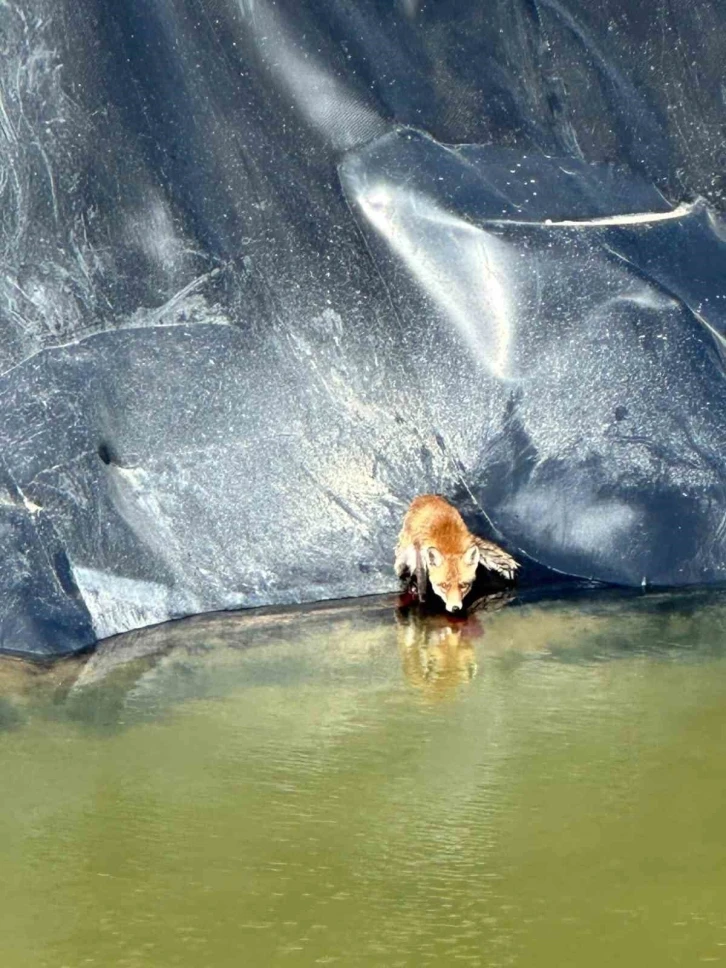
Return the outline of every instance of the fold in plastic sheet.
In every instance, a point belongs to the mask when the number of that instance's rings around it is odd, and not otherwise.
[[[444,439],[458,441],[457,459],[472,497],[513,545],[562,572],[628,584],[675,584],[723,579],[724,410],[723,349],[726,320],[717,282],[726,269],[723,228],[701,200],[672,209],[652,187],[606,168],[488,148],[449,149],[411,132],[399,132],[371,145],[341,165],[342,181],[407,335],[406,356],[415,363],[419,393]]]

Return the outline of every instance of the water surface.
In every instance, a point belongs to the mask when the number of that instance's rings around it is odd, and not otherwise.
[[[391,599],[309,610],[200,618],[117,638],[90,658],[43,668],[8,659],[0,663],[0,861],[3,883],[0,911],[0,964],[5,968],[301,966],[589,966],[695,965],[726,960],[726,594],[687,592],[676,595],[626,596],[610,593],[524,605],[498,600],[463,623],[396,613]]]

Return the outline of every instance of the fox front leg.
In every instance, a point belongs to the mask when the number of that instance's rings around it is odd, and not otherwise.
[[[427,570],[423,555],[420,547],[416,545],[416,579],[418,599],[420,603],[424,602],[426,598],[427,585],[428,579]]]
[[[412,546],[405,546],[399,541],[395,554],[394,569],[398,578],[402,580],[410,579],[413,575],[415,570],[415,557]]]
[[[427,578],[426,567],[418,548],[413,544],[404,544],[400,542],[397,546],[394,567],[397,576],[410,587],[414,581],[416,583],[418,599],[421,603],[425,599]]]
[[[475,542],[479,551],[479,561],[486,569],[497,572],[510,581],[514,579],[516,570],[520,567],[518,562],[497,545],[490,541],[476,537]]]

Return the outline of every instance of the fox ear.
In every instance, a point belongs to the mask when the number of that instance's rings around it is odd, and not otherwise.
[[[471,566],[479,564],[479,551],[477,546],[473,545],[464,555],[464,562],[467,566]]]
[[[426,553],[427,564],[430,566],[437,567],[441,565],[443,561],[443,558],[439,551],[433,547],[428,547]]]

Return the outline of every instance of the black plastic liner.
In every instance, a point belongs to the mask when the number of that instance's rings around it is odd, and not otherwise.
[[[391,554],[403,512],[414,493],[437,490],[458,503],[473,526],[527,562],[525,581],[553,574],[631,585],[713,583],[726,579],[725,397],[726,271],[724,201],[726,9],[721,2],[664,3],[442,0],[13,0],[0,11],[0,649],[43,655],[73,651],[116,632],[202,611],[367,594],[395,588]]]

